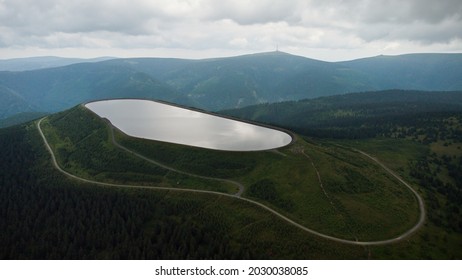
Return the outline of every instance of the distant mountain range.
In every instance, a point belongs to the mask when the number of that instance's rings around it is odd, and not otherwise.
[[[9,59],[0,59],[0,71],[20,71],[35,70],[55,67],[59,67],[78,63],[89,62],[98,62],[115,58],[111,57],[102,57],[89,59],[73,58],[66,58],[50,56],[46,56],[42,57],[17,58]]]
[[[395,56],[382,56],[342,62],[326,62],[288,54],[281,52],[271,52],[234,57],[198,60],[151,58],[115,59],[99,61],[77,61],[55,58],[31,58],[28,65],[28,59],[9,61],[0,60],[0,69],[9,71],[0,71],[0,119],[24,112],[54,112],[63,110],[83,102],[98,99],[131,97],[158,99],[214,111],[243,107],[255,104],[297,100],[352,92],[399,89],[439,91],[462,90],[462,54],[414,54]]]

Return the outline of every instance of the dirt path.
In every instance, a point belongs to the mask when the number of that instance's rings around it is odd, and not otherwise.
[[[345,219],[344,215],[338,208],[335,204],[333,199],[329,196],[323,185],[320,173],[311,157],[307,154],[306,154],[304,149],[302,149],[301,153],[309,160],[317,175],[319,185],[325,196],[336,213],[337,213]],[[357,240],[358,239],[354,233],[353,232],[349,224],[347,223],[346,222],[346,226],[351,235]]]
[[[425,213],[422,199],[420,197],[408,184],[380,162],[364,152],[357,150],[359,152],[369,157],[377,163],[393,176],[397,178],[402,183],[407,187],[411,189],[418,199],[421,212],[421,217],[415,226],[401,235],[391,239],[375,241],[356,241],[343,239],[324,234],[308,228],[296,222],[263,204],[247,198],[241,197],[238,193],[233,195],[229,194],[211,191],[190,189],[162,187],[129,185],[123,184],[105,183],[79,177],[72,174],[62,169],[58,163],[56,157],[41,128],[41,122],[47,117],[40,119],[37,123],[37,128],[51,157],[54,167],[60,172],[69,178],[84,182],[102,186],[109,186],[123,188],[130,188],[175,191],[210,194],[223,196],[242,200],[260,207],[270,212],[281,219],[298,228],[319,237],[321,237],[329,240],[346,244],[367,246],[372,245],[381,245],[393,243],[400,241],[408,237],[421,227],[425,219]],[[144,159],[156,164],[159,164],[122,146],[118,144],[118,146],[126,151],[139,156]],[[178,172],[170,167],[169,167],[167,169]],[[222,179],[214,178],[218,180],[224,180]]]

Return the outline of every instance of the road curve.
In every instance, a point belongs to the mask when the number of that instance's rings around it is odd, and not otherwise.
[[[115,146],[133,155],[153,164],[165,169],[181,174],[193,177],[210,180],[232,184],[238,187],[238,192],[233,196],[241,196],[245,189],[244,185],[236,181],[226,179],[211,177],[203,176],[195,174],[182,171],[163,164],[142,155],[125,147],[120,144],[115,140],[114,131],[114,126],[107,120],[109,127],[110,125],[111,137],[112,141]]]
[[[376,158],[362,151],[357,149],[352,149],[357,152],[358,152],[363,155],[375,162],[391,175],[394,177],[405,186],[413,193],[416,198],[418,202],[420,215],[418,222],[410,229],[407,232],[400,236],[396,238],[396,242],[412,234],[418,230],[424,223],[425,221],[426,213],[425,206],[423,200],[419,194],[406,182],[398,175],[393,171],[386,166],[380,161]]]
[[[260,207],[270,212],[283,220],[304,231],[329,240],[345,244],[365,246],[390,244],[400,241],[408,237],[421,227],[425,219],[425,212],[423,206],[423,202],[419,195],[408,184],[380,162],[367,154],[358,150],[357,151],[369,157],[376,162],[383,168],[407,187],[411,189],[418,199],[421,210],[421,217],[418,222],[414,227],[397,237],[391,239],[375,241],[356,241],[339,238],[324,234],[308,228],[296,222],[274,210],[263,204],[253,200],[236,195],[229,194],[212,191],[177,188],[132,185],[109,183],[100,182],[79,177],[64,170],[58,164],[56,157],[41,128],[41,122],[47,117],[44,117],[37,122],[37,128],[51,157],[54,167],[61,173],[70,178],[83,182],[103,186],[108,186],[124,188],[131,188],[142,189],[159,190],[178,191],[182,192],[203,193],[217,195],[238,199],[242,200]],[[123,147],[123,149],[134,154],[134,152],[120,145],[117,147]],[[151,159],[150,162],[154,162]]]

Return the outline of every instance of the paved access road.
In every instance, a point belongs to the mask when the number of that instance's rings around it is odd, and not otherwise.
[[[69,178],[84,182],[102,186],[108,186],[124,188],[132,188],[156,190],[162,190],[186,192],[203,193],[223,196],[242,200],[258,206],[270,212],[281,219],[304,231],[329,240],[346,244],[366,246],[375,245],[383,245],[398,242],[408,237],[418,230],[423,224],[425,220],[425,212],[423,200],[417,192],[407,183],[391,170],[378,160],[366,153],[358,150],[356,151],[366,156],[381,166],[386,171],[399,180],[403,184],[412,191],[418,200],[420,212],[420,218],[417,224],[409,230],[402,234],[392,239],[373,241],[356,241],[339,238],[318,232],[302,225],[261,203],[241,196],[244,186],[235,195],[211,191],[190,189],[148,186],[139,186],[135,185],[119,184],[100,182],[79,177],[68,172],[61,168],[58,163],[56,157],[41,128],[41,123],[47,117],[44,117],[37,122],[37,128],[43,140],[46,147],[50,154],[53,165],[57,170]],[[116,142],[112,134],[114,143],[120,148],[152,163],[176,172],[208,179],[213,179],[225,182],[230,182],[232,181],[216,178],[204,177],[179,171],[170,167],[158,163],[126,148]]]

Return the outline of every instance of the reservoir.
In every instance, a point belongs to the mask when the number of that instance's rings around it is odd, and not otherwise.
[[[149,100],[129,99],[116,99],[86,103],[85,107],[97,114],[102,118],[106,118],[116,127],[127,135],[135,137],[217,150],[236,151],[257,151],[278,148],[289,144],[293,140],[290,135],[281,131],[200,112]]]

